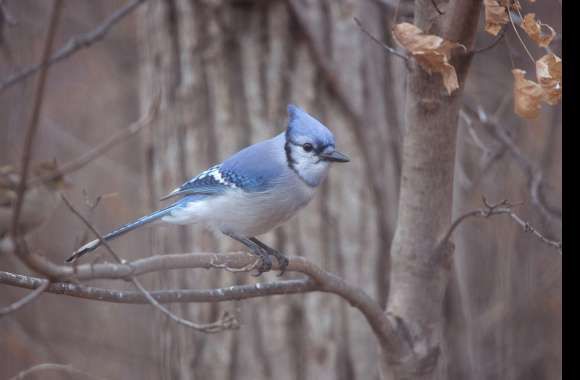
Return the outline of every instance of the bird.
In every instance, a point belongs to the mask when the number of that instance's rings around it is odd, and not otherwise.
[[[167,194],[161,200],[178,198],[174,203],[122,226],[103,236],[104,241],[112,240],[128,232],[155,221],[181,225],[199,224],[211,230],[219,232],[241,243],[260,259],[257,276],[272,269],[272,256],[277,260],[282,276],[288,264],[288,260],[283,254],[261,242],[256,237],[289,220],[313,198],[315,191],[327,177],[331,164],[350,162],[349,158],[337,150],[334,135],[325,125],[296,105],[290,104],[287,108],[287,125],[283,132],[271,138],[246,147],[219,164],[212,166]],[[101,240],[97,239],[85,244],[73,253],[65,262],[72,263],[101,245]]]
[[[60,192],[70,187],[70,183],[66,180],[58,167],[56,161],[40,161],[32,163],[31,171],[37,180],[29,181],[24,195],[18,227],[21,234],[26,235],[42,226],[47,219],[60,203]],[[12,165],[2,165],[0,169],[0,252],[13,250],[12,241],[9,237],[11,231],[14,205],[17,197],[17,191],[20,179],[19,171]]]

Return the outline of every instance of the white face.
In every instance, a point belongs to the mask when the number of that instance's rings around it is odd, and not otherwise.
[[[314,144],[306,142],[301,145],[295,144],[289,144],[290,150],[290,154],[292,161],[292,167],[296,172],[305,182],[311,186],[318,186],[326,177],[330,166],[330,162],[322,159],[318,156],[320,152]],[[328,147],[324,150],[333,151],[334,147]]]

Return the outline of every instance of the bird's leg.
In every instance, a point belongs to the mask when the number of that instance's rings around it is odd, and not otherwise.
[[[244,245],[256,256],[260,257],[261,261],[261,265],[257,268],[258,272],[256,277],[261,275],[263,273],[271,270],[272,262],[268,250],[264,248],[260,245],[250,239],[232,234],[228,233],[223,233]]]
[[[280,267],[280,272],[278,276],[282,276],[284,273],[287,267],[289,262],[286,256],[281,253],[278,251],[268,246],[260,241],[256,238],[254,237],[249,239],[263,249],[269,254],[275,257]]]

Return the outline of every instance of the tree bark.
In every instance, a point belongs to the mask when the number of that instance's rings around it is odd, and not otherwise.
[[[399,219],[391,250],[392,258],[391,289],[386,312],[396,320],[407,339],[408,345],[403,353],[395,355],[386,351],[383,372],[387,379],[424,379],[445,378],[445,364],[443,352],[443,302],[448,279],[449,269],[453,263],[453,245],[444,247],[445,252],[438,252],[437,244],[450,223],[453,201],[453,184],[457,122],[464,84],[470,61],[469,55],[459,56],[452,62],[458,73],[460,88],[449,96],[444,89],[440,76],[428,74],[416,64],[412,63],[408,79],[405,113],[406,117],[403,150],[402,178],[399,205]],[[427,33],[439,35],[447,40],[459,42],[470,51],[476,33],[481,2],[473,0],[453,0],[448,3],[444,15],[439,15],[430,0],[416,0],[415,5],[415,24]]]

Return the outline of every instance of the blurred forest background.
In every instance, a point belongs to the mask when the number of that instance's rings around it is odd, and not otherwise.
[[[383,50],[358,28],[352,17],[385,43],[396,46],[389,31],[394,23],[413,20],[413,2],[385,0],[260,1],[256,0],[149,0],[110,29],[105,39],[51,67],[33,158],[69,162],[131,124],[144,113],[159,90],[162,94],[159,117],[150,125],[70,176],[66,194],[102,233],[160,207],[159,197],[175,186],[248,144],[273,136],[285,127],[287,103],[296,103],[325,123],[336,135],[339,149],[351,156],[351,163],[334,168],[315,200],[292,221],[265,236],[265,241],[288,255],[303,255],[384,303],[388,295],[389,250],[397,219],[406,80],[405,61]],[[121,305],[48,294],[0,321],[0,378],[8,378],[38,363],[65,363],[102,378],[121,379],[379,379],[377,340],[361,314],[338,297],[317,293],[212,304],[171,304],[174,313],[198,321],[214,320],[224,309],[238,315],[241,329],[209,335],[193,332],[168,320],[150,305]],[[449,378],[502,379],[557,379],[562,375],[562,256],[526,233],[507,216],[466,221],[455,233],[456,292],[448,292],[445,307]],[[561,239],[562,175],[562,106],[545,107],[536,120],[525,120],[513,114],[512,67],[535,71],[510,26],[497,46],[474,55],[467,82],[459,126],[454,185],[454,216],[481,207],[481,197],[522,203],[515,211],[548,237]],[[6,16],[0,25],[0,80],[41,58],[51,1],[3,0]],[[196,229],[171,226],[137,230],[112,245],[126,259],[181,252],[226,252],[242,248],[228,240]],[[0,165],[18,165],[34,92],[34,80],[28,78],[0,91]],[[28,237],[29,245],[59,264],[90,234],[62,204],[41,227]],[[274,272],[255,279],[247,274],[222,271],[182,270],[143,276],[148,289],[203,288],[276,280]],[[66,0],[54,45],[63,46],[71,37],[92,30],[126,2],[117,0]],[[523,3],[527,12],[535,12],[542,21],[561,31],[561,2],[551,0]],[[30,273],[15,255],[0,253],[0,271]],[[10,304],[30,291],[1,285],[0,305]],[[486,47],[495,40],[484,32],[481,18],[475,47]],[[46,371],[34,378],[79,378]],[[85,260],[109,260],[103,249]],[[544,54],[534,43],[526,43],[535,58]],[[561,57],[561,35],[550,47]],[[463,299],[463,318],[457,318],[458,298]],[[118,280],[113,287],[131,289],[131,284]],[[107,287],[112,281],[92,282]],[[102,195],[97,207],[90,207]]]

